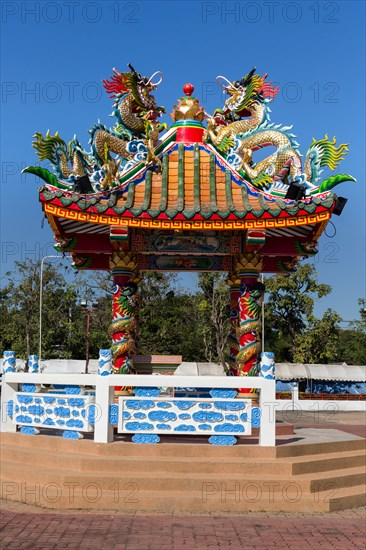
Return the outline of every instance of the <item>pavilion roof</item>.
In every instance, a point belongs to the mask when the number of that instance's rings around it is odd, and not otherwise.
[[[209,145],[201,143],[192,144],[172,142],[161,152],[162,169],[160,173],[144,165],[119,187],[107,192],[84,195],[49,185],[40,188],[40,198],[48,215],[82,221],[87,223],[115,225],[121,224],[136,227],[168,228],[197,229],[233,229],[290,227],[320,223],[328,220],[336,197],[329,191],[297,201],[289,200],[258,190],[231,168],[215,149]]]

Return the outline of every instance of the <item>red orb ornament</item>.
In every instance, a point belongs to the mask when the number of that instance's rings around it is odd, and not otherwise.
[[[194,86],[192,84],[188,83],[186,84],[185,84],[183,88],[183,92],[184,92],[186,96],[191,96],[194,90]]]

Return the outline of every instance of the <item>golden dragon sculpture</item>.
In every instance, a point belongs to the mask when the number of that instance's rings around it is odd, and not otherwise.
[[[274,126],[270,123],[268,106],[280,89],[265,81],[268,75],[258,76],[255,68],[238,81],[231,82],[220,75],[217,80],[229,96],[222,109],[216,109],[213,116],[208,118],[207,125],[204,135],[204,140],[210,143],[224,155],[229,164],[239,172],[243,170],[247,178],[257,187],[267,189],[278,181],[287,184],[294,181],[307,184],[312,188],[320,178],[321,168],[326,166],[334,171],[348,150],[348,144],[336,145],[336,138],[329,142],[328,136],[318,141],[314,139],[306,154],[304,166],[294,135],[289,131],[291,127]],[[274,146],[276,151],[255,165],[252,153],[268,146]],[[353,180],[352,176],[340,175],[329,179],[328,188],[344,180]],[[221,84],[224,78],[225,85]]]
[[[158,106],[152,94],[162,80],[161,72],[156,72],[149,78],[142,76],[129,64],[129,72],[121,73],[114,68],[114,75],[108,80],[103,80],[103,84],[108,94],[114,98],[114,110],[112,114],[118,119],[112,128],[108,128],[99,122],[93,126],[89,132],[91,136],[91,152],[84,151],[75,136],[67,145],[57,132],[52,136],[49,131],[44,137],[39,131],[34,136],[33,146],[36,150],[40,161],[49,160],[60,179],[65,180],[69,183],[74,183],[76,178],[83,177],[90,177],[91,181],[97,184],[97,189],[109,189],[118,179],[118,175],[122,167],[136,157],[138,162],[144,159],[146,163],[151,163],[159,168],[161,163],[153,151],[160,132],[167,125],[159,123],[157,119],[165,111],[163,107]],[[158,74],[159,80],[154,83],[153,78]]]

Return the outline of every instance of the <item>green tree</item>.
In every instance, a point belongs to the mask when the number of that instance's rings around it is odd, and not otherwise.
[[[174,286],[177,277],[172,273],[148,272],[143,274],[142,280],[139,286],[140,304],[138,319],[138,350],[140,354],[167,354],[182,355],[184,360],[192,360],[198,350],[199,340],[197,332],[198,316],[195,305],[195,297],[187,292],[179,292]]]
[[[225,365],[225,353],[227,353],[227,341],[229,330],[229,306],[228,287],[223,276],[215,273],[200,273],[198,284],[199,290],[193,294],[186,292],[178,291],[175,286],[175,275],[163,273],[145,273],[140,286],[141,303],[138,326],[139,340],[138,348],[140,354],[173,354],[182,355],[184,361],[198,361],[221,362]]]
[[[337,359],[340,328],[338,324],[342,319],[334,310],[328,309],[320,320],[314,317],[310,320],[306,330],[301,333],[296,335],[294,345],[292,349],[292,354],[294,362],[314,364],[318,363],[325,364],[336,361]]]
[[[111,322],[111,303],[112,299],[111,296],[100,296],[96,303],[96,306],[91,309],[90,316],[90,325],[89,354],[90,358],[98,358],[99,353],[99,349],[110,348],[111,341],[108,335],[108,328]],[[69,333],[67,345],[67,358],[80,359],[85,359],[86,345],[86,339],[87,311],[80,306],[80,299],[72,305],[70,312]]]
[[[90,313],[90,327],[89,354],[91,358],[97,358],[99,354],[99,349],[105,348],[109,348],[111,344],[111,340],[108,335],[108,328],[112,320],[112,299],[113,281],[111,273],[99,272],[84,271],[75,273],[76,277],[72,285],[76,294],[76,299],[72,306],[70,313],[70,335],[68,349],[71,357],[75,359],[85,359],[86,343],[87,310],[81,307],[81,302],[86,301],[89,307],[93,304],[95,304]]]
[[[2,346],[16,351],[19,356],[27,359],[28,355],[38,353],[39,339],[39,313],[40,291],[40,263],[28,260],[24,262],[16,262],[14,271],[6,274],[7,282],[2,292],[2,307],[6,320],[2,333]],[[74,288],[67,284],[58,266],[45,265],[43,273],[42,342],[43,357],[59,356],[59,352],[67,342],[69,330],[69,309],[74,304],[76,295]]]
[[[97,297],[92,278],[81,277],[72,282],[67,281],[62,273],[65,268],[62,264],[51,264],[46,263],[43,270],[42,293],[42,359],[63,358],[84,359],[86,339],[86,313],[80,306],[80,300],[86,298],[95,300]],[[28,260],[24,262],[16,262],[13,271],[6,274],[6,281],[0,295],[0,308],[2,319],[2,326],[0,343],[2,350],[11,349],[15,351],[18,357],[26,359],[31,354],[38,354],[39,344],[40,273],[41,263]],[[99,291],[98,308],[92,311],[90,338],[90,357],[98,357],[99,349],[110,345],[107,330],[111,317],[111,297]]]
[[[226,363],[226,359],[229,354],[228,345],[228,339],[230,328],[230,313],[229,288],[226,282],[226,278],[222,273],[199,273],[198,285],[203,294],[197,296],[199,319],[199,325],[197,328],[202,339],[205,360],[209,362],[219,362],[225,367]]]
[[[360,319],[355,321],[354,320],[353,326],[357,329],[363,332],[366,332],[366,300],[363,298],[358,299]]]
[[[365,299],[359,299],[358,301],[360,308],[359,312],[360,314],[360,319],[355,321],[351,324],[349,329],[341,330],[339,335],[338,358],[339,362],[344,362],[350,365],[364,365],[366,361],[366,316]]]
[[[303,334],[308,325],[311,326],[314,321],[313,311],[315,301],[330,293],[331,289],[330,285],[319,283],[317,279],[317,273],[314,265],[308,264],[299,265],[296,273],[277,274],[265,280],[267,296],[265,307],[265,335],[266,349],[270,349],[275,352],[277,360],[293,361],[297,338]]]

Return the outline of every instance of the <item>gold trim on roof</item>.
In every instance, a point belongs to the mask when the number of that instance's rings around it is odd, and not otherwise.
[[[292,227],[317,223],[323,223],[330,219],[331,213],[325,212],[312,215],[278,219],[244,220],[230,220],[202,221],[194,220],[190,221],[184,220],[160,220],[123,217],[76,211],[65,208],[56,205],[44,203],[44,210],[46,213],[56,217],[69,219],[80,222],[116,226],[127,226],[135,228],[167,229],[182,230],[236,230]],[[46,215],[49,220],[51,216]]]

